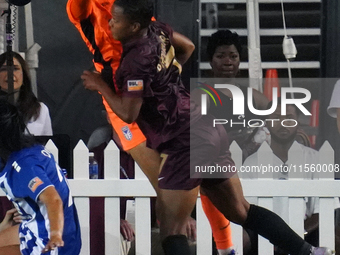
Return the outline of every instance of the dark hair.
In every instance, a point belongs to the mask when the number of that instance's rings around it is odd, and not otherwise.
[[[30,81],[29,70],[25,60],[21,56],[21,55],[13,51],[13,58],[18,60],[22,68],[23,76],[23,83],[21,87],[20,87],[18,100],[16,104],[19,110],[23,114],[24,122],[27,123],[33,117],[35,121],[39,117],[40,109],[40,104],[37,98],[34,94],[32,90],[31,79]],[[3,66],[7,59],[7,52],[0,55],[0,67]]]
[[[140,23],[142,29],[143,28],[148,27],[150,23],[153,16],[153,2],[149,0],[116,0],[113,4],[120,7],[124,9],[124,14],[128,15],[131,21]]]
[[[229,30],[218,30],[218,31],[214,33],[209,37],[207,47],[207,53],[210,61],[211,61],[215,52],[217,47],[224,45],[235,45],[236,49],[241,57],[242,50],[242,46],[239,40],[239,36],[236,32],[232,32]]]
[[[8,102],[7,100],[1,99],[0,102],[0,146],[2,152],[7,152],[12,153],[10,152],[18,151],[24,148],[34,144],[33,137],[29,135],[25,135],[24,133],[26,126],[24,122],[23,117],[16,107]]]

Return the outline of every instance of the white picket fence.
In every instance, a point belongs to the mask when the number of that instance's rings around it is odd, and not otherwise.
[[[89,230],[90,226],[89,213],[89,197],[105,197],[105,255],[118,255],[120,242],[120,197],[135,197],[135,212],[136,254],[141,255],[151,255],[151,228],[150,197],[156,195],[150,183],[136,164],[135,179],[120,179],[119,150],[111,140],[104,153],[104,170],[105,180],[89,180],[88,163],[89,153],[85,144],[80,140],[74,150],[74,179],[69,180],[71,189],[78,211],[81,228],[83,246],[80,255],[90,255]],[[245,196],[257,197],[258,204],[269,209],[273,207],[273,197],[280,196],[289,196],[289,224],[299,235],[303,236],[304,196],[320,196],[320,245],[329,247],[334,249],[334,197],[340,196],[340,182],[333,179],[332,173],[327,179],[311,180],[294,179],[286,181],[268,179],[248,180],[242,180],[243,191]],[[211,254],[212,246],[211,229],[201,206],[200,197],[197,201],[197,255]],[[334,152],[327,141],[320,150],[320,162],[327,164],[334,164]],[[243,255],[242,238],[242,228],[232,224],[233,242],[239,253]],[[259,238],[259,254],[273,255],[273,247],[267,240]],[[237,167],[241,166],[242,151],[234,142],[231,146],[232,155]],[[55,156],[58,161],[58,150],[51,140],[45,145]],[[301,162],[301,156],[298,151],[294,151],[291,155]],[[271,158],[268,152],[265,157],[261,158],[263,162]]]

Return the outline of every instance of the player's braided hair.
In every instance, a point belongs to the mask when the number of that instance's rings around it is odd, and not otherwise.
[[[140,23],[142,29],[143,28],[148,27],[150,23],[153,16],[153,12],[154,8],[153,6],[153,2],[149,0],[116,0],[113,4],[120,7],[124,9],[124,14],[128,15],[132,22],[136,22]]]

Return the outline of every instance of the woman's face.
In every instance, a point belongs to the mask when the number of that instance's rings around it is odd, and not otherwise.
[[[18,60],[15,58],[13,58],[13,79],[14,91],[15,91],[19,90],[23,83],[23,72],[22,67]],[[7,64],[6,62],[1,66],[0,71],[0,84],[1,90],[8,92],[8,81],[7,68]]]
[[[240,58],[239,53],[235,45],[221,45],[216,48],[215,52],[211,61],[210,64],[215,77],[234,78],[237,74],[239,70]]]

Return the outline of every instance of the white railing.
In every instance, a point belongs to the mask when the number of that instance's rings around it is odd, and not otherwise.
[[[69,180],[72,193],[78,210],[83,244],[81,254],[90,255],[89,214],[89,197],[105,197],[105,254],[118,255],[120,242],[120,203],[119,198],[124,196],[135,197],[135,204],[136,254],[147,255],[151,254],[151,228],[150,197],[156,195],[150,183],[136,164],[135,171],[135,180],[120,180],[119,150],[111,140],[104,153],[104,170],[105,180],[90,180],[88,169],[88,149],[81,140],[74,149],[74,179]],[[248,196],[257,197],[258,204],[269,209],[273,207],[273,197],[280,197],[285,196],[289,197],[289,225],[299,234],[303,237],[304,197],[313,196],[320,196],[320,212],[319,216],[320,226],[320,245],[334,248],[334,197],[340,196],[340,183],[331,176],[327,179],[311,180],[294,179],[285,181],[268,179],[242,180],[244,195]],[[212,243],[210,226],[202,210],[200,198],[198,196],[197,203],[197,255],[211,254]],[[327,141],[320,150],[320,162],[334,164],[334,152]],[[242,228],[232,224],[233,242],[239,253],[243,255],[242,238]],[[273,254],[273,247],[267,240],[259,238],[259,254]],[[242,152],[234,142],[230,148],[237,167],[241,166]],[[45,145],[55,156],[58,161],[58,150],[51,140]],[[298,152],[292,153],[299,157]],[[268,153],[265,158],[270,158]]]

